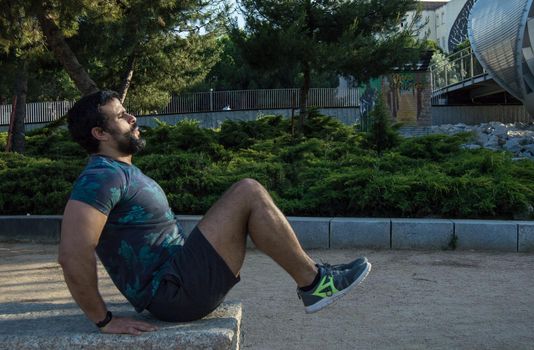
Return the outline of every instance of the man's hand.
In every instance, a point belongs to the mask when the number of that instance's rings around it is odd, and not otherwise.
[[[121,334],[140,335],[145,332],[155,331],[159,328],[149,323],[137,320],[131,318],[119,317],[113,316],[112,320],[104,327],[100,330],[104,333],[117,334]]]

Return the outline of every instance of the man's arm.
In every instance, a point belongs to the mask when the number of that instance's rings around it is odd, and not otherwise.
[[[89,319],[94,323],[101,321],[106,317],[107,309],[98,289],[97,264],[95,254],[95,249],[107,219],[107,216],[91,206],[80,201],[70,200],[65,209],[62,222],[58,261],[62,267],[66,283],[74,299]],[[157,328],[147,323],[129,318],[114,317],[101,331],[108,333],[125,333],[137,335],[144,331],[151,331]]]

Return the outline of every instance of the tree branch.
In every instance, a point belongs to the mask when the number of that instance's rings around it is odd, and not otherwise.
[[[84,96],[94,92],[98,91],[98,87],[79,62],[76,56],[67,43],[60,29],[45,11],[41,2],[35,2],[36,12],[37,18],[45,36],[47,44],[54,54],[56,58],[62,65],[75,84],[78,89]]]

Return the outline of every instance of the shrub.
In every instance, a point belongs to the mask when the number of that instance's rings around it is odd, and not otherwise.
[[[214,131],[210,129],[201,128],[197,121],[186,120],[178,122],[174,127],[161,122],[156,128],[144,128],[142,134],[148,143],[142,154],[170,154],[182,151],[190,151],[204,153],[214,160],[218,160],[227,156],[223,147],[218,144],[216,135]]]
[[[235,150],[248,148],[258,141],[275,138],[281,136],[290,132],[290,122],[281,116],[265,116],[253,121],[237,121],[227,120],[222,123],[219,134],[218,140],[220,144],[229,149]]]
[[[73,184],[83,167],[83,161],[76,161],[52,160],[44,158],[34,158],[16,154],[0,153],[0,163],[5,165],[0,167],[0,211],[3,215],[18,214],[61,214],[66,203]]]
[[[365,145],[370,148],[376,151],[380,154],[384,151],[392,148],[398,145],[400,141],[400,137],[397,131],[391,125],[391,117],[387,111],[382,95],[379,95],[376,103],[370,114],[371,122],[371,128],[365,140]]]
[[[471,134],[436,135],[400,140],[397,146],[382,150],[377,158],[377,148],[369,148],[369,136],[330,118],[312,114],[299,137],[291,136],[289,121],[280,117],[266,117],[250,122],[225,122],[219,131],[199,128],[196,122],[184,121],[174,126],[162,124],[142,131],[147,140],[147,150],[134,157],[135,164],[159,183],[168,195],[169,203],[176,213],[203,214],[232,183],[246,177],[255,178],[265,186],[286,215],[337,216],[497,218],[512,218],[518,214],[532,215],[534,200],[534,161],[513,161],[510,154],[482,149],[466,151],[460,147],[471,138]],[[72,185],[88,158],[82,149],[71,140],[65,129],[56,128],[27,136],[27,155],[0,153],[0,211],[4,214],[61,214]]]
[[[451,136],[436,134],[405,139],[397,148],[401,154],[407,157],[418,159],[424,159],[434,161],[439,161],[448,158],[449,156],[462,153],[460,146],[468,141],[472,137],[472,133],[461,133]]]
[[[71,139],[68,130],[58,128],[42,133],[36,133],[31,136],[26,136],[26,155],[34,157],[43,157],[51,159],[62,159],[66,158],[79,159],[83,159],[87,157],[87,153],[84,149]]]

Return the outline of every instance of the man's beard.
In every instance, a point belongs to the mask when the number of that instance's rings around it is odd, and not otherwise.
[[[109,131],[115,138],[117,142],[117,148],[122,154],[133,155],[139,152],[145,148],[146,142],[143,138],[140,137],[136,138],[133,133],[136,128],[137,128],[137,124],[134,124],[131,129],[131,130],[126,132],[122,134],[114,130]]]

